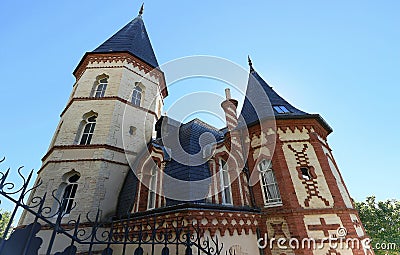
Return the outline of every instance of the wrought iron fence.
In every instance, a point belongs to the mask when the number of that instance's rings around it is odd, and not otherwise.
[[[100,211],[96,212],[93,218],[89,212],[82,220],[81,214],[75,220],[70,220],[66,223],[62,223],[66,213],[63,209],[62,202],[55,195],[55,190],[51,195],[58,205],[54,207],[44,206],[49,194],[45,193],[41,196],[32,195],[35,190],[43,184],[39,183],[28,189],[33,175],[33,169],[25,179],[20,167],[17,172],[23,182],[18,188],[13,182],[9,182],[10,168],[4,173],[0,171],[0,199],[6,199],[14,205],[9,222],[6,226],[0,241],[0,255],[32,255],[43,254],[67,255],[84,254],[120,255],[131,254],[138,255],[151,254],[167,255],[171,254],[182,255],[202,254],[209,255],[222,255],[223,244],[219,241],[217,236],[213,237],[207,236],[205,232],[195,223],[182,218],[164,219],[154,216],[150,217],[115,219],[108,221],[100,221]],[[28,214],[34,217],[29,224],[12,229],[12,224],[19,209],[23,209],[23,214]],[[55,242],[61,236],[67,241],[62,251],[55,251]],[[43,240],[42,232],[46,232],[47,240]],[[234,255],[235,251],[227,251],[226,254]],[[48,247],[42,247],[45,242]]]

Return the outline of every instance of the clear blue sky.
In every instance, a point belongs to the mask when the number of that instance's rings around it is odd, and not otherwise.
[[[295,106],[307,112],[321,114],[334,130],[329,140],[342,174],[353,198],[361,200],[370,195],[376,195],[378,199],[399,198],[399,137],[400,51],[400,2],[396,1],[235,1],[145,1],[144,20],[159,62],[163,63],[184,56],[200,54],[223,57],[247,68],[247,54],[251,55],[256,69],[280,94]],[[0,156],[6,156],[8,160],[0,165],[0,169],[11,168],[15,170],[20,165],[25,165],[26,170],[40,168],[41,158],[45,153],[71,91],[74,80],[72,72],[85,52],[92,50],[136,16],[141,2],[124,0],[120,1],[84,0],[86,1],[0,1],[1,16],[0,65],[1,75],[0,114],[2,119],[0,137]],[[203,90],[207,88],[204,81],[193,87],[193,91]],[[175,100],[173,95],[166,102]]]

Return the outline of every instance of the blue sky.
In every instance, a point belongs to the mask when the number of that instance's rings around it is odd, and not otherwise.
[[[352,197],[359,201],[370,195],[376,195],[379,199],[400,198],[398,190],[400,175],[397,160],[399,156],[399,98],[400,36],[398,12],[400,5],[399,1],[277,1],[204,1],[146,1],[145,6],[144,20],[159,62],[163,63],[181,57],[200,54],[223,57],[247,68],[247,55],[251,54],[255,68],[276,91],[295,106],[307,112],[321,114],[335,131],[329,136],[330,145]],[[141,2],[133,1],[72,0],[68,1],[0,1],[1,16],[0,65],[2,86],[0,96],[0,114],[2,118],[0,137],[0,156],[7,156],[6,161],[0,165],[1,170],[11,167],[14,171],[21,164],[27,169],[40,169],[41,158],[46,152],[62,111],[70,94],[74,80],[72,72],[86,51],[91,51],[136,16]],[[206,79],[188,85],[185,91],[203,91],[210,87]],[[167,105],[177,99],[178,92],[170,91],[171,96],[166,101]]]

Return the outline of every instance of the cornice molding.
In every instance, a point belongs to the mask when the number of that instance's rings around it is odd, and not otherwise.
[[[106,159],[102,159],[98,158],[99,159],[82,159],[64,160],[50,160],[48,161],[43,165],[42,166],[37,173],[38,174],[48,165],[52,163],[66,163],[83,162],[90,162],[101,161],[109,163],[121,165],[125,166],[129,166],[129,164],[111,160]]]
[[[45,161],[50,155],[52,153],[56,150],[65,150],[84,149],[107,149],[115,151],[122,153],[131,154],[135,154],[137,153],[133,151],[129,151],[125,150],[122,148],[106,144],[92,144],[88,145],[58,145],[54,146],[43,156],[42,161]]]
[[[164,98],[168,95],[165,79],[164,73],[158,68],[154,68],[138,58],[134,56],[128,52],[121,52],[103,53],[87,52],[83,57],[80,62],[76,68],[73,72],[73,74],[77,80],[81,77],[84,72],[88,67],[89,64],[94,63],[109,63],[121,61],[121,62],[125,62],[132,65],[142,71],[159,80],[160,84],[159,84],[161,92]]]

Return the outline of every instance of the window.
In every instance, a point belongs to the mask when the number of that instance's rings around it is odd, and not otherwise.
[[[300,168],[301,174],[304,180],[311,180],[312,178],[310,174],[309,168],[307,167],[302,167]]]
[[[134,89],[132,94],[132,98],[131,102],[133,105],[140,106],[142,94],[143,92],[142,88],[138,85],[136,85]]]
[[[90,144],[94,131],[96,123],[96,118],[98,117],[94,115],[88,118],[87,117],[86,123],[83,129],[82,134],[80,141],[80,145],[86,145]]]
[[[77,182],[78,181],[80,177],[78,174],[74,174],[67,179],[67,185],[64,190],[64,192],[62,197],[61,206],[62,210],[65,214],[69,214],[74,205],[74,201],[78,185]]]
[[[264,204],[267,205],[279,203],[281,203],[281,199],[278,186],[276,180],[274,173],[272,169],[271,162],[267,160],[263,160],[259,165],[259,169],[260,173],[262,190],[264,198]]]
[[[220,177],[221,181],[222,199],[222,203],[225,204],[232,204],[232,196],[230,184],[230,179],[228,169],[225,161],[224,160],[220,160]]]
[[[104,96],[108,81],[107,82],[107,78],[103,78],[98,81],[98,84],[94,93],[94,97],[96,98],[100,98]]]
[[[154,209],[155,207],[156,202],[156,198],[157,172],[157,166],[154,166],[151,171],[151,174],[149,182],[149,186],[148,205],[148,209]]]
[[[286,113],[290,113],[290,112],[285,106],[281,105],[277,106],[273,106],[273,107],[277,113],[282,114]]]

